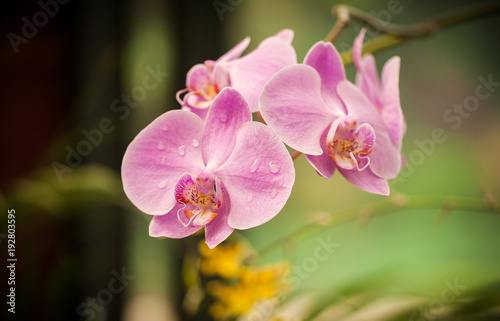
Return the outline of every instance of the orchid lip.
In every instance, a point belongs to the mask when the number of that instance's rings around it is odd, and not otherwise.
[[[359,171],[365,170],[370,164],[370,159],[368,156],[373,149],[375,141],[375,133],[371,125],[364,123],[358,126],[357,121],[351,117],[345,117],[340,123],[335,133],[333,138],[328,139],[327,146],[330,153],[329,156],[339,167],[347,170],[351,170],[355,168]],[[360,165],[361,161],[367,162],[361,166]]]
[[[186,227],[191,226],[205,226],[218,216],[216,212],[222,205],[222,197],[220,189],[220,181],[218,178],[212,179],[211,175],[207,175],[203,172],[194,179],[190,174],[183,175],[176,185],[175,192],[175,197],[178,203],[183,204],[183,207],[177,213],[178,220]],[[186,224],[181,211],[188,220]]]

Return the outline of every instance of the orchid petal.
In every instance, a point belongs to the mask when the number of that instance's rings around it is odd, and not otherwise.
[[[199,117],[186,111],[175,110],[162,114],[138,134],[128,147],[123,158],[122,169],[122,178],[125,193],[134,205],[142,211],[149,214],[158,215],[166,213],[173,208],[176,203],[174,196],[174,190],[178,180],[185,173],[200,170],[204,167],[200,148],[193,147],[193,141],[201,138],[203,123]]]
[[[284,67],[297,63],[296,52],[289,42],[277,37],[269,37],[260,43],[256,49],[243,57],[228,64],[230,85],[240,91],[248,102],[251,112],[255,112],[259,110],[258,105],[258,98],[266,82],[277,72]]]
[[[336,88],[339,82],[346,79],[344,66],[340,55],[334,46],[329,42],[320,41],[311,48],[304,59],[304,64],[311,66],[317,71],[321,79],[321,92],[323,99],[328,107],[335,113],[340,111],[345,114],[345,109],[337,93]]]
[[[245,229],[257,226],[266,222],[275,216],[282,208],[290,195],[295,177],[293,163],[287,149],[270,128],[260,123],[254,122],[247,122],[240,129],[234,150],[228,160],[216,171],[216,175],[220,176],[231,199],[231,212],[229,216],[228,223],[232,228]]]
[[[374,57],[370,54],[367,54],[362,57],[362,50],[364,37],[366,32],[366,28],[363,28],[360,33],[356,38],[353,44],[352,52],[354,64],[358,70],[356,77],[356,83],[361,90],[372,102],[376,106],[380,108],[382,103],[381,99],[382,99],[380,92],[380,83]]]
[[[230,85],[229,78],[229,71],[227,67],[227,63],[217,63],[214,67],[213,73],[215,89],[219,91],[219,92],[224,88],[229,86]]]
[[[320,155],[306,155],[308,161],[316,170],[319,175],[329,179],[334,175],[335,169],[335,164],[330,157],[327,145],[327,141],[333,141],[333,138],[340,121],[340,117],[332,123],[331,127],[325,130],[320,140],[321,142],[321,147],[324,153]]]
[[[358,86],[361,90],[377,108],[381,108],[382,104],[382,99],[381,95],[380,82],[376,65],[374,56],[370,54],[363,55],[362,64],[362,69],[358,71],[357,75],[356,80]]]
[[[174,207],[166,214],[162,215],[154,216],[150,224],[149,229],[149,235],[153,237],[161,237],[178,238],[182,238],[192,234],[202,228],[202,226],[194,226],[186,227],[182,224],[178,218],[178,212],[181,211],[182,212],[187,205],[176,203]]]
[[[352,53],[353,61],[355,65],[358,70],[362,70],[362,64],[361,66],[362,60],[362,50],[364,37],[366,33],[366,28],[363,28],[360,32],[358,36],[355,38],[352,49]]]
[[[399,150],[402,144],[402,139],[406,131],[406,126],[400,103],[399,92],[399,81],[400,59],[397,55],[388,60],[382,71],[382,92],[384,104],[381,113],[389,132],[391,139]]]
[[[199,194],[198,185],[193,179],[190,174],[185,174],[180,178],[175,187],[174,193],[176,201],[182,204],[193,204],[197,202],[198,194]]]
[[[287,43],[291,43],[292,42],[294,37],[294,33],[293,30],[289,29],[283,29],[275,35],[273,37],[281,39],[287,42]]]
[[[374,128],[376,143],[370,155],[370,168],[374,174],[387,179],[392,179],[397,176],[401,167],[401,155],[398,149],[395,147],[390,138],[384,123],[379,114],[365,95],[353,84],[348,81],[339,82],[338,91],[339,95],[348,109],[348,115],[353,117],[360,123],[368,123]]]
[[[382,195],[386,196],[390,194],[390,189],[388,184],[386,180],[377,176],[368,168],[364,169],[363,171],[359,171],[356,169],[349,170],[343,169],[339,167],[338,170],[348,181],[357,187],[368,192]]]
[[[186,81],[186,86],[189,91],[201,91],[212,83],[211,77],[205,65],[203,64],[197,64],[188,71]]]
[[[210,247],[208,248],[213,248],[219,244],[223,241],[232,233],[234,229],[228,223],[228,219],[231,207],[231,203],[229,195],[227,191],[218,178],[216,179],[217,192],[221,193],[223,198],[222,203],[222,207],[217,211],[219,215],[211,222],[205,227],[205,232],[206,244]]]
[[[251,115],[246,102],[242,95],[235,89],[229,87],[222,90],[216,97],[208,114],[203,132],[202,145],[203,160],[208,168],[216,168],[225,162],[231,153],[236,142],[237,133],[242,124],[252,120]]]
[[[321,80],[316,70],[308,65],[293,65],[283,69],[274,75],[265,86],[260,98],[259,104],[265,121],[277,134],[283,142],[295,149],[309,155],[321,155],[323,151],[320,143],[320,139],[325,129],[330,126],[336,117],[333,113],[325,104],[321,96]]]
[[[353,154],[368,155],[372,150],[375,143],[375,139],[376,139],[374,130],[372,126],[368,123],[364,123],[357,128],[354,132],[352,136],[352,141],[356,143],[357,148],[352,151]]]

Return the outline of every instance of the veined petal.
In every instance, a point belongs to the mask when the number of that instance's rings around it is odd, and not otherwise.
[[[318,174],[330,180],[334,174],[335,170],[335,164],[329,156],[327,144],[328,139],[332,140],[340,121],[340,117],[334,121],[330,127],[326,129],[321,137],[321,147],[324,153],[320,155],[306,155],[307,159],[311,165],[315,168]],[[332,136],[329,138],[327,137]]]
[[[177,203],[167,214],[162,215],[154,216],[150,224],[149,229],[149,235],[155,237],[183,238],[194,233],[203,227],[201,226],[194,226],[186,227],[179,221],[178,216],[178,212],[181,211],[182,212],[186,206],[182,204]]]
[[[270,128],[260,123],[254,122],[249,122],[241,126],[234,150],[229,158],[216,172],[226,188],[231,201],[231,211],[229,216],[228,223],[232,228],[245,229],[257,226],[266,222],[275,216],[285,204],[290,194],[295,178],[293,163],[289,154],[284,145]]]
[[[226,63],[216,63],[214,67],[213,73],[215,89],[219,91],[219,92],[224,88],[229,86],[230,85],[229,80],[229,75],[228,64]]]
[[[208,168],[213,169],[218,167],[225,162],[233,150],[236,140],[237,133],[240,127],[246,122],[251,121],[251,115],[246,102],[242,95],[235,89],[227,87],[218,94],[213,103],[208,114],[203,132],[202,145],[203,160]]]
[[[380,82],[378,74],[374,56],[371,54],[365,54],[362,59],[362,69],[358,71],[356,80],[358,85],[361,90],[369,99],[373,104],[379,108],[382,106],[382,102]]]
[[[338,170],[348,181],[357,187],[368,192],[382,195],[386,196],[390,194],[390,189],[388,184],[386,180],[377,176],[368,168],[364,169],[363,171],[359,171],[356,169],[349,170],[343,169],[339,167]]]
[[[352,51],[353,61],[355,65],[358,70],[362,70],[362,64],[361,66],[362,58],[362,49],[363,45],[364,37],[366,33],[366,28],[363,28],[355,39],[353,44]]]
[[[217,185],[217,192],[221,191],[222,196],[223,200],[222,203],[222,207],[218,211],[218,216],[210,223],[205,227],[205,231],[206,243],[209,247],[209,248],[213,248],[219,244],[226,239],[232,233],[234,229],[228,224],[228,220],[229,214],[231,207],[231,203],[230,198],[227,191],[218,178],[216,179]]]
[[[354,118],[360,123],[369,123],[375,132],[376,142],[370,155],[370,168],[375,175],[387,179],[392,179],[396,177],[401,167],[401,155],[399,151],[392,142],[390,138],[385,125],[381,117],[366,96],[353,84],[347,81],[342,81],[339,85],[337,90],[348,111],[348,115]]]
[[[184,204],[192,204],[196,203],[199,195],[198,185],[192,178],[190,174],[185,174],[180,178],[175,187],[175,198],[179,203]]]
[[[356,148],[352,152],[353,154],[368,155],[372,150],[375,143],[375,134],[373,129],[371,125],[367,123],[364,123],[357,128],[353,134],[352,141],[356,144]]]
[[[337,114],[338,110],[345,114],[345,109],[337,93],[336,88],[339,82],[346,79],[344,66],[340,55],[334,46],[329,42],[320,41],[311,48],[304,59],[304,64],[311,66],[317,71],[321,79],[321,93],[327,107]]]
[[[399,81],[400,57],[396,56],[388,60],[384,66],[382,73],[382,84],[383,106],[381,112],[382,117],[385,122],[392,140],[399,150],[401,147],[403,137],[406,131],[406,126],[400,103],[399,90]]]
[[[161,115],[139,133],[128,147],[123,158],[122,167],[122,180],[125,193],[133,204],[142,211],[149,214],[158,215],[164,214],[173,208],[176,203],[174,195],[175,186],[181,176],[185,173],[200,171],[204,167],[200,149],[193,145],[194,140],[200,141],[203,123],[199,117],[186,111],[174,110]]]
[[[260,43],[256,49],[248,54],[228,64],[230,86],[239,90],[248,102],[251,112],[255,112],[259,110],[258,105],[258,98],[266,82],[279,70],[289,65],[297,63],[296,52],[289,42],[278,37],[269,37]],[[285,32],[283,36],[288,35]]]
[[[320,144],[320,139],[325,129],[331,125],[336,116],[325,104],[321,95],[321,79],[316,70],[310,66],[301,64],[286,67],[274,75],[266,85],[260,97],[259,104],[262,114],[266,122],[277,134],[283,142],[295,149],[309,155],[321,155],[323,151]]]
[[[364,37],[366,32],[364,27],[356,38],[353,44],[352,53],[353,57],[353,61],[358,71],[356,77],[356,83],[361,90],[372,102],[376,106],[380,108],[382,101],[380,86],[380,83],[374,57],[371,54],[367,54],[362,57],[362,50]]]

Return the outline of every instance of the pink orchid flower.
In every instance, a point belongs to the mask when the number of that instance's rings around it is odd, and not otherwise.
[[[401,149],[402,141],[404,135],[406,131],[406,126],[400,103],[399,92],[399,81],[400,57],[395,56],[388,60],[383,68],[382,73],[381,84],[380,82],[374,57],[370,54],[366,54],[362,57],[362,47],[366,29],[363,28],[354,42],[352,50],[353,58],[354,63],[358,71],[356,77],[356,84],[374,105],[382,118],[393,142],[398,149]]]
[[[258,112],[258,98],[266,82],[280,69],[297,62],[295,50],[291,45],[293,38],[293,31],[286,29],[277,34],[262,41],[256,49],[244,56],[239,57],[249,44],[251,38],[247,37],[232,49],[215,61],[207,60],[202,64],[198,64],[192,67],[187,74],[186,88],[177,93],[177,99],[184,109],[198,114],[201,118],[205,119],[209,109],[218,93],[224,88],[229,86],[238,90],[242,93],[249,105],[251,112]],[[180,95],[187,92],[181,100]]]
[[[181,238],[194,233],[205,226],[206,244],[212,248],[227,238],[234,229],[247,229],[267,222],[281,210],[289,197],[295,176],[292,160],[285,146],[267,126],[251,121],[251,113],[243,96],[236,89],[226,88],[217,95],[204,123],[197,115],[187,111],[175,110],[167,112],[156,119],[139,133],[127,148],[122,165],[122,178],[125,193],[134,205],[145,213],[155,215],[150,225],[150,235],[157,237]]]
[[[344,67],[340,55],[331,43],[319,42],[310,49],[303,63],[286,67],[274,75],[265,86],[259,100],[261,112],[268,125],[273,129],[281,140],[293,148],[306,154],[308,160],[321,176],[331,179],[336,169],[352,184],[366,191],[386,195],[390,194],[387,179],[396,178],[401,166],[401,154],[392,142],[383,120],[370,100],[353,84],[346,80]]]

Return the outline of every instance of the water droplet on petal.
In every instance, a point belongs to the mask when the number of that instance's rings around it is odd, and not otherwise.
[[[166,184],[167,186],[167,181],[165,180],[157,184],[157,187],[160,188],[165,188]]]
[[[248,195],[247,200],[249,202],[251,202],[253,200],[253,196],[252,195]]]
[[[226,123],[228,119],[227,120],[227,115],[223,114],[219,116],[219,118],[220,122],[225,123]]]
[[[275,174],[279,172],[280,168],[281,167],[277,164],[273,164],[271,161],[268,165],[268,168],[271,173]]]
[[[255,159],[253,163],[250,167],[249,171],[251,172],[249,173],[255,173],[253,172],[257,171],[258,167],[259,167],[260,163],[259,159]]]
[[[193,139],[193,145],[195,148],[199,146],[200,142],[196,139]]]
[[[185,154],[185,147],[186,146],[182,145],[178,148],[178,152],[180,156],[184,156]]]
[[[161,127],[159,128],[165,131],[169,129],[168,128],[167,124],[163,123],[161,123],[159,127]]]
[[[164,150],[165,149],[165,145],[161,142],[159,142],[157,146],[158,150]]]

